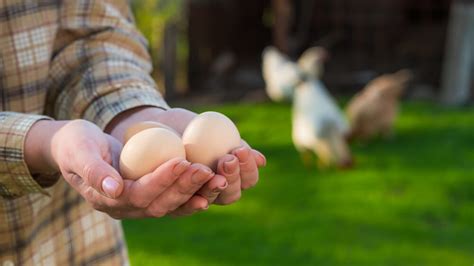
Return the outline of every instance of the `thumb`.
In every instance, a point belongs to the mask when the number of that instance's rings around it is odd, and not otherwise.
[[[114,199],[120,196],[122,192],[124,187],[123,180],[118,172],[109,164],[105,161],[99,156],[90,156],[90,154],[85,155],[83,152],[82,154],[78,154],[78,162],[80,162],[76,168],[76,174],[80,176],[84,181],[88,185],[100,193],[110,198]]]

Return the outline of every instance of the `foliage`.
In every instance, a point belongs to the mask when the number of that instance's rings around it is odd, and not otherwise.
[[[149,42],[151,51],[159,51],[161,47],[166,23],[172,20],[178,21],[181,17],[183,0],[141,0],[139,1],[132,1],[132,7],[135,17],[137,26],[145,36]]]

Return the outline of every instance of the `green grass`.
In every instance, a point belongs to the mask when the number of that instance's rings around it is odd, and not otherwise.
[[[207,108],[223,112],[236,122],[244,139],[267,155],[268,165],[262,170],[259,185],[243,194],[243,198],[234,205],[224,207],[213,206],[206,212],[187,218],[125,221],[124,225],[132,264],[137,265],[428,265],[474,265],[474,108],[448,109],[421,103],[408,103],[403,106],[396,127],[396,136],[391,140],[377,140],[367,144],[352,145],[357,164],[355,169],[347,171],[321,171],[314,169],[305,169],[291,143],[290,106],[273,104],[254,105],[229,105]]]

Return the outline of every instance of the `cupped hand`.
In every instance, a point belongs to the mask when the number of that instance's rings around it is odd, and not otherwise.
[[[126,218],[161,217],[169,214],[174,216],[189,215],[208,208],[208,201],[205,197],[194,195],[207,183],[212,183],[211,179],[220,180],[224,178],[213,173],[208,167],[197,164],[192,164],[180,158],[173,159],[160,166],[153,172],[142,177],[135,181],[122,179],[118,171],[118,161],[122,145],[116,139],[104,133],[92,123],[82,120],[75,120],[66,124],[55,133],[51,141],[51,156],[55,165],[61,172],[66,181],[86,199],[95,209],[104,212],[117,219]]]
[[[92,189],[107,197],[114,198],[118,197],[123,191],[123,181],[117,170],[122,145],[112,137],[104,133],[94,124],[84,120],[74,120],[67,123],[52,135],[50,151],[55,168],[59,169],[63,176],[71,185],[80,182],[87,184]]]
[[[241,191],[248,189],[256,185],[259,179],[259,168],[266,165],[266,159],[264,155],[258,151],[250,147],[246,142],[242,140],[242,146],[233,150],[231,153],[224,156],[218,161],[217,174],[224,176],[228,183],[228,187],[221,192],[214,202],[215,204],[224,205],[232,204],[241,198]]]
[[[193,196],[199,189],[215,175],[210,169],[202,165],[196,164],[192,164],[180,158],[175,158],[161,165],[153,172],[142,177],[135,181],[131,180],[124,180],[124,188],[122,194],[118,197],[113,199],[105,196],[89,187],[85,182],[74,184],[85,198],[92,202],[95,209],[108,213],[111,217],[119,219],[128,218],[162,217],[166,215],[180,216],[190,215],[194,213],[208,208],[208,202],[204,197]]]
[[[258,169],[266,164],[266,158],[258,151],[251,148],[246,142],[242,140],[242,145],[231,153],[224,156],[218,161],[217,174],[212,178],[192,197],[191,197],[187,206],[201,202],[203,197],[209,204],[214,203],[222,205],[230,204],[238,200],[241,196],[241,191],[256,185],[259,178],[259,174]],[[176,130],[181,135],[187,126],[197,114],[188,110],[180,108],[173,108],[165,111],[154,107],[144,107],[131,110],[117,117],[108,127],[106,131],[118,139],[123,141],[123,135],[126,129],[135,123],[142,121],[157,121],[165,124]]]
[[[213,179],[200,190],[197,194],[206,198],[209,203],[213,203],[221,205],[226,205],[236,202],[241,196],[241,191],[252,187],[257,184],[259,177],[259,168],[266,165],[266,158],[262,153],[252,148],[242,139],[240,147],[235,149],[229,154],[225,155],[219,160],[217,170],[218,177]],[[188,110],[180,108],[174,108],[155,116],[157,120],[170,126],[182,134],[184,130],[187,126],[197,114]]]

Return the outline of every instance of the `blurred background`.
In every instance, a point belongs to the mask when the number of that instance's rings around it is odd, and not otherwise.
[[[256,187],[245,192],[239,202],[228,207],[213,206],[206,212],[188,218],[123,221],[132,265],[474,265],[474,108],[472,104],[474,61],[474,9],[472,1],[432,0],[256,0],[252,1],[224,0],[139,0],[131,1],[137,24],[148,40],[154,66],[153,76],[171,106],[188,108],[197,112],[212,110],[227,114],[237,125],[243,138],[266,155],[268,162]],[[321,79],[342,110],[349,100],[377,76],[404,68],[412,70],[413,78],[402,97],[393,136],[352,143],[350,147],[355,161],[354,167],[348,170],[326,169],[305,166],[292,143],[292,102],[274,103],[267,97],[262,70],[262,50],[271,45],[295,61],[308,47],[323,46],[329,53]]]

